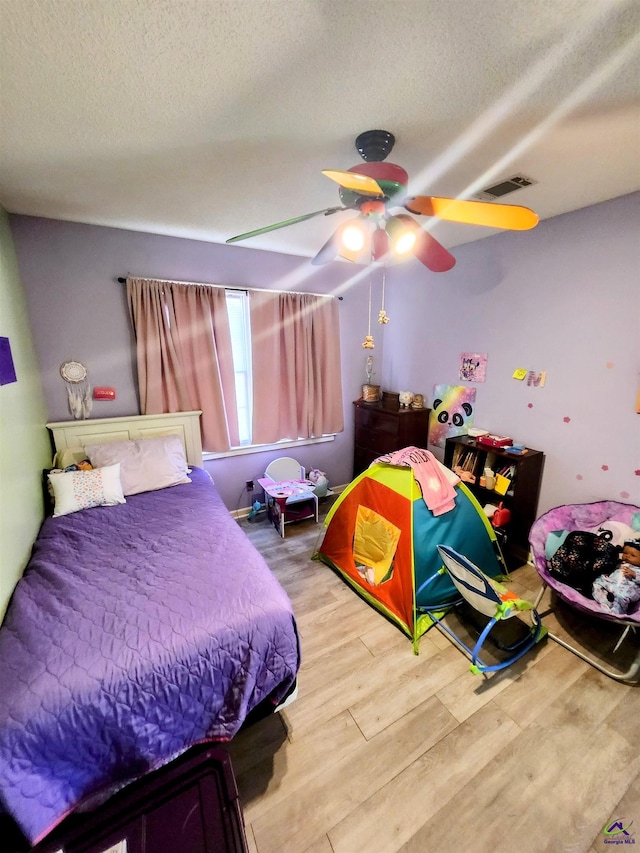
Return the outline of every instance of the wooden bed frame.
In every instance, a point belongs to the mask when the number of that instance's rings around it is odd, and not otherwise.
[[[83,449],[85,445],[152,437],[161,435],[178,434],[182,438],[188,464],[201,467],[203,463],[200,427],[200,411],[150,415],[136,415],[108,418],[55,422],[46,423],[47,427],[51,432],[56,454],[64,450],[81,458],[85,456]]]

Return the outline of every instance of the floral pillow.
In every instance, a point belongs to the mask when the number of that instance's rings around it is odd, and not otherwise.
[[[53,492],[54,504],[53,516],[61,516],[81,510],[101,506],[112,506],[126,502],[123,492],[120,477],[120,463],[114,465],[88,470],[77,470],[65,472],[49,472],[48,479]]]

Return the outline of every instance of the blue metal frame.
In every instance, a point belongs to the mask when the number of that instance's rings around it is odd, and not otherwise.
[[[473,649],[468,646],[444,623],[443,619],[435,612],[430,612],[429,615],[437,626],[447,634],[470,658],[472,671],[481,673],[501,670],[511,665],[517,661],[539,641],[545,632],[537,611],[532,612],[534,623],[529,630],[528,636],[509,646],[504,647],[504,652],[516,651],[515,655],[498,664],[488,665],[481,660],[479,653],[485,641],[496,624],[505,620],[502,619],[491,618],[481,633]],[[456,603],[462,603],[463,599]]]
[[[473,648],[466,645],[444,622],[444,618],[451,609],[460,605],[465,601],[464,596],[460,596],[453,601],[438,605],[417,608],[420,612],[426,613],[436,626],[446,634],[471,660],[471,671],[475,673],[485,673],[499,671],[515,663],[529,651],[547,632],[535,607],[531,610],[532,624],[528,631],[528,635],[508,646],[499,646],[505,652],[516,652],[513,656],[500,663],[491,665],[485,664],[479,656],[481,648],[498,622],[503,622],[512,615],[513,607],[507,607],[495,617],[490,618],[487,624],[481,632]],[[444,564],[437,572],[423,582],[421,590],[443,573],[449,573]],[[474,566],[475,571],[481,572]]]

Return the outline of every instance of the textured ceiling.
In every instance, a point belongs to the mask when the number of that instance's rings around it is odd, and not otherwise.
[[[336,185],[320,174],[323,168],[345,169],[362,162],[353,145],[356,135],[379,127],[395,133],[397,143],[389,159],[408,170],[410,193],[464,197],[517,171],[539,182],[504,199],[530,207],[546,218],[640,189],[640,0],[227,0],[1,0],[0,5],[0,205],[13,212],[217,241],[253,229],[339,203]],[[344,214],[310,220],[237,244],[306,256],[314,256]],[[448,247],[496,233],[480,227],[436,223],[432,233]]]

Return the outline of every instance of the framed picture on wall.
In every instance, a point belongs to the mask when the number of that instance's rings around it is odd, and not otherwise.
[[[471,387],[447,385],[434,385],[433,406],[430,414],[429,429],[429,440],[431,444],[444,448],[448,437],[467,434],[469,429],[473,424],[473,416],[475,407],[476,389]]]

